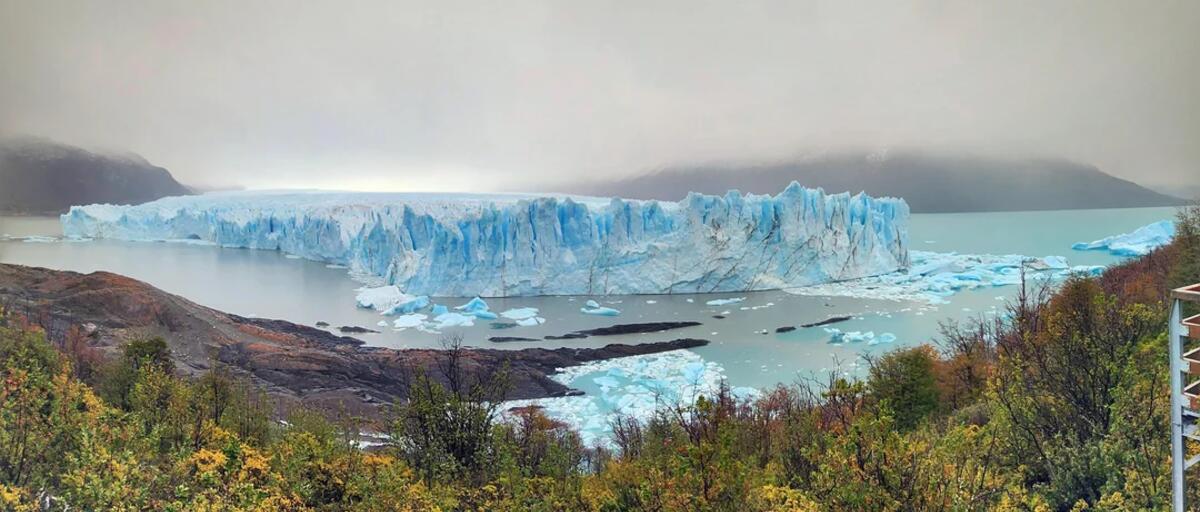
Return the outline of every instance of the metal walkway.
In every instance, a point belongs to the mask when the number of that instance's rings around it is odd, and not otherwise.
[[[1188,341],[1200,341],[1200,315],[1182,318],[1183,303],[1188,302],[1200,304],[1200,283],[1185,287],[1176,289],[1171,292],[1172,303],[1169,330],[1171,405],[1172,447],[1172,472],[1173,482],[1172,507],[1175,512],[1184,512],[1186,508],[1185,476],[1188,469],[1200,462],[1200,455],[1185,460],[1187,440],[1200,442],[1200,380],[1188,383],[1189,376],[1200,379],[1200,346],[1188,351]]]

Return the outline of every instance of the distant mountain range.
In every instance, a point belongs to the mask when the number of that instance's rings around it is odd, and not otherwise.
[[[1045,159],[1004,159],[926,154],[911,152],[880,155],[862,153],[844,154],[762,165],[713,165],[671,168],[625,179],[577,183],[554,188],[556,192],[641,199],[679,200],[689,191],[720,195],[731,189],[754,193],[778,193],[793,180],[809,187],[823,187],[827,192],[864,191],[871,195],[903,197],[913,212],[922,213],[1176,206],[1186,203],[1183,199],[1163,194],[1105,173],[1093,166],[1063,160]]]
[[[191,190],[176,181],[166,169],[153,165],[137,154],[101,154],[40,138],[21,137],[0,139],[0,213],[19,214],[52,214],[64,212],[72,205],[97,203],[138,204],[167,196],[191,194]]]

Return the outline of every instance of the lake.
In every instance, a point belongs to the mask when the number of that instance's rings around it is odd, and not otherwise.
[[[862,374],[861,354],[936,340],[940,323],[997,314],[1017,291],[1017,286],[998,286],[958,292],[937,305],[922,301],[796,295],[782,291],[696,295],[580,297],[532,297],[487,299],[494,313],[517,307],[536,307],[545,324],[498,329],[481,320],[474,327],[450,328],[442,332],[461,332],[467,345],[504,349],[601,346],[610,343],[635,343],[688,337],[708,339],[713,343],[693,351],[736,386],[762,387],[830,371]],[[321,320],[334,326],[355,325],[383,331],[357,336],[372,345],[400,348],[437,347],[440,335],[376,324],[389,318],[355,306],[355,290],[361,286],[341,268],[331,268],[322,263],[292,258],[278,252],[171,243],[18,239],[12,237],[62,236],[58,218],[0,217],[0,261],[83,272],[103,270],[131,276],[209,307],[242,315],[284,319],[311,326]],[[1120,259],[1101,251],[1072,251],[1071,244],[1126,232],[1174,215],[1174,208],[1125,209],[911,215],[910,250],[1035,256],[1062,255],[1073,265],[1110,265]],[[491,335],[537,338],[588,328],[647,321],[700,321],[700,326],[652,334],[596,337],[580,340],[494,343],[487,340]],[[895,343],[830,343],[830,333],[817,327],[776,334],[776,328],[821,320],[832,315],[852,315],[854,319],[831,326],[841,330],[894,334]],[[583,315],[578,310],[590,298],[623,312],[616,318]],[[587,378],[578,378],[571,384],[593,394],[613,392]],[[709,300],[744,297],[744,301],[720,306],[706,305]],[[451,307],[464,303],[468,298],[442,298],[434,301]]]

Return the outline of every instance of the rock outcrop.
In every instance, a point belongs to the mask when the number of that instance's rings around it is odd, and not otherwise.
[[[361,340],[286,321],[243,317],[207,308],[134,279],[106,272],[84,274],[0,263],[0,305],[43,327],[52,341],[61,342],[73,331],[87,333],[89,345],[114,356],[126,340],[156,336],[164,338],[181,373],[197,375],[218,364],[248,377],[278,401],[282,410],[297,403],[328,409],[341,409],[375,418],[383,406],[406,396],[412,377],[421,370],[434,379],[442,378],[438,370],[443,351],[428,349],[398,350],[365,346]],[[705,345],[706,340],[682,339],[637,345],[612,344],[599,348],[524,349],[520,350],[466,349],[461,357],[463,373],[467,378],[483,378],[507,364],[512,378],[508,399],[551,397],[578,393],[548,378],[556,369],[609,358],[653,353]]]

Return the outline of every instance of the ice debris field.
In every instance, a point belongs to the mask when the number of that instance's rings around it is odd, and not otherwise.
[[[618,358],[559,369],[552,379],[565,385],[590,391],[587,395],[512,401],[505,403],[505,409],[534,405],[542,407],[544,412],[551,417],[562,420],[578,430],[584,443],[607,442],[611,423],[617,416],[627,416],[644,420],[652,416],[660,407],[691,404],[701,395],[713,396],[725,379],[721,365],[704,361],[700,356],[688,350],[676,350],[657,354]],[[755,388],[735,387],[730,390],[738,398],[753,398],[759,393]]]
[[[721,197],[691,193],[679,203],[565,196],[295,192],[229,192],[166,198],[135,206],[95,205],[73,207],[61,217],[64,233],[69,237],[132,240],[183,240],[232,247],[276,250],[306,259],[347,266],[353,274],[396,286],[407,294],[445,297],[689,293],[777,289],[858,278],[892,272],[908,265],[907,233],[908,205],[901,199],[830,193],[793,184],[777,195],[743,195],[733,190]]]
[[[1020,284],[1022,277],[1034,281],[1064,278],[1073,273],[1095,275],[1104,270],[1102,266],[1091,265],[1073,266],[1062,256],[1033,257],[1013,254],[1006,255],[942,253],[910,250],[911,266],[906,269],[882,275],[848,281],[785,289],[789,293],[814,296],[839,296],[899,301],[913,301],[935,304],[946,304],[946,298],[962,290]]]

